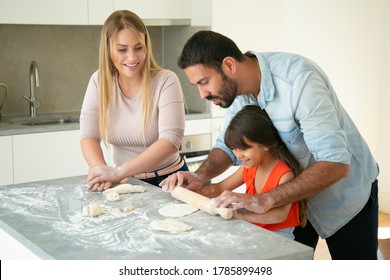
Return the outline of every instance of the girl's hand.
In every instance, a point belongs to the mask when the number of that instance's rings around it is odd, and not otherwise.
[[[268,211],[265,206],[261,195],[243,194],[230,191],[225,191],[219,196],[214,199],[214,203],[216,207],[227,207],[233,210],[244,209],[257,213],[264,213]]]

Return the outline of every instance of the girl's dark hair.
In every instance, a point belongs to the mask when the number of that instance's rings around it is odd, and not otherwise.
[[[274,126],[267,113],[259,107],[255,105],[247,105],[233,117],[225,133],[224,142],[231,149],[237,148],[242,149],[246,149],[250,147],[245,141],[245,139],[258,143],[268,148],[272,156],[283,161],[288,166],[291,168],[296,177],[302,170],[300,163],[295,159],[279,136],[278,132]],[[299,212],[300,226],[304,227],[307,221],[306,208],[307,200],[306,199],[298,201],[299,207]]]
[[[198,64],[202,64],[215,70],[220,73],[223,59],[229,56],[240,62],[244,59],[244,55],[233,41],[229,38],[216,32],[205,30],[197,32],[190,37],[184,46],[178,61],[178,66],[182,69]]]
[[[246,144],[245,139],[258,143],[268,148],[272,156],[283,161],[283,162],[290,167],[296,176],[300,173],[301,169],[299,162],[295,159],[281,139],[276,129],[266,112],[256,105],[247,105],[233,117],[225,133],[225,144],[231,149],[237,148],[242,149],[246,149],[250,146]]]

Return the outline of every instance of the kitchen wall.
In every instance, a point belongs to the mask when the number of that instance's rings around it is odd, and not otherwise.
[[[3,117],[15,115],[29,115],[29,104],[22,96],[29,96],[29,68],[31,61],[35,60],[38,65],[40,81],[40,86],[37,91],[36,97],[40,104],[37,110],[38,114],[57,112],[74,112],[80,110],[86,87],[91,75],[98,67],[98,52],[101,26],[75,26],[45,25],[0,25],[0,82],[7,84],[9,93],[2,110]],[[176,72],[180,78],[187,103],[193,110],[201,111],[210,110],[206,101],[200,101],[196,88],[190,85],[183,71],[176,66],[177,58],[186,40],[195,32],[202,29],[208,29],[208,27],[180,26],[149,26],[148,30],[152,39],[154,53],[158,62],[165,67]]]
[[[284,51],[298,53],[314,60],[325,70],[331,80],[340,100],[353,119],[368,143],[374,155],[380,166],[379,187],[380,209],[385,212],[390,213],[390,148],[386,140],[390,138],[390,132],[388,122],[390,115],[388,108],[390,104],[390,87],[388,80],[390,73],[390,1],[384,0],[272,0],[242,0],[238,2],[233,0],[213,0],[211,29],[231,37],[243,51],[249,50],[262,51]]]

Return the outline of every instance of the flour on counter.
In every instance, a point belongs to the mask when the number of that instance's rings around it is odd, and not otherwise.
[[[128,213],[132,212],[134,210],[134,206],[130,205],[125,206],[123,208],[123,212]]]
[[[253,229],[241,223],[235,226],[235,232],[229,231],[227,225],[232,221],[225,221],[218,218],[210,218],[208,214],[198,211],[189,216],[183,217],[179,220],[193,228],[183,234],[175,234],[158,230],[154,231],[151,227],[151,222],[159,219],[160,215],[159,210],[168,204],[173,202],[171,196],[167,193],[156,191],[151,187],[145,186],[146,193],[135,193],[121,196],[121,200],[113,202],[109,201],[99,192],[92,192],[85,189],[85,181],[80,180],[63,186],[55,184],[30,183],[27,187],[7,187],[7,190],[0,188],[0,218],[30,239],[49,253],[56,249],[53,244],[66,245],[68,250],[61,250],[61,256],[66,259],[97,259],[102,258],[125,259],[166,259],[168,255],[186,258],[189,252],[200,259],[210,259],[210,252],[194,250],[200,246],[213,247],[213,251],[234,251],[239,244],[251,244],[257,246],[262,243],[253,244]],[[82,207],[96,201],[101,206],[102,214],[95,218],[87,218],[82,215]],[[117,216],[108,214],[111,208],[117,208],[121,210],[121,215]],[[12,212],[12,217],[6,213]],[[206,216],[208,222],[204,223]],[[223,233],[224,238],[220,238]]]

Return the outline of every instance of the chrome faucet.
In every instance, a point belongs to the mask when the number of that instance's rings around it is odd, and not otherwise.
[[[29,98],[25,96],[24,97],[28,102],[29,100],[30,110],[30,117],[36,117],[36,109],[39,105],[39,101],[36,101],[35,92],[35,88],[39,87],[39,75],[37,63],[33,60],[30,65],[29,76],[30,92],[30,96]]]

